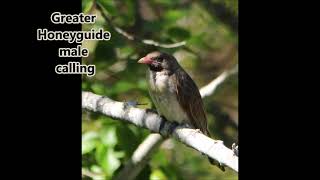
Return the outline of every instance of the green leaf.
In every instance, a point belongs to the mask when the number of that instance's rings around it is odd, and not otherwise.
[[[153,170],[150,176],[150,180],[167,180],[168,179],[164,173],[159,169],[154,169],[156,170]]]
[[[157,153],[153,155],[152,162],[156,163],[157,165],[164,166],[168,165],[169,162],[168,161],[167,155],[166,155],[165,151],[159,151],[161,150],[157,151]]]
[[[82,12],[87,13],[91,8],[93,4],[93,0],[83,0],[82,3]]]
[[[116,49],[118,53],[118,58],[123,59],[127,59],[129,56],[130,55],[134,53],[134,49],[133,48],[128,46],[123,46],[125,47],[120,47],[116,48]]]
[[[91,89],[92,89],[94,93],[99,94],[104,94],[105,90],[104,92],[105,88],[104,85],[99,83],[95,83],[91,85]]]
[[[113,46],[120,46],[116,43],[118,43],[116,36],[112,36],[112,41],[98,41],[95,51],[95,64],[97,64],[97,62],[101,62],[108,67],[109,66],[117,61],[115,52],[113,48],[115,47]]]
[[[155,0],[154,2],[157,4],[162,5],[171,6],[175,4],[179,3],[179,0]]]
[[[115,126],[111,126],[107,128],[103,128],[100,132],[100,137],[101,141],[105,146],[113,148],[118,142],[118,140],[116,134],[116,128]]]
[[[115,84],[113,91],[117,93],[118,94],[120,94],[128,91],[134,88],[136,88],[136,85],[133,83],[125,81],[119,81],[119,82]]]
[[[100,144],[97,149],[96,154],[96,159],[97,161],[104,171],[108,176],[112,176],[115,171],[120,167],[121,163],[119,159],[118,158],[124,153],[120,152],[115,152],[112,148],[108,148],[102,144]]]
[[[97,145],[95,153],[95,158],[99,165],[102,167],[106,158],[106,155],[107,147],[105,146],[101,143],[97,144]]]
[[[166,166],[161,166],[160,168],[164,174],[168,177],[170,177],[170,180],[175,180],[182,179],[182,176],[181,176],[179,167],[173,165],[169,163],[170,164],[164,165]]]
[[[144,79],[139,79],[138,83],[137,84],[138,88],[139,88],[143,90],[147,89],[147,81]]]
[[[179,19],[185,16],[186,16],[186,11],[182,10],[168,10],[164,15],[165,20],[171,22],[175,22]]]
[[[124,3],[126,10],[126,12],[124,16],[122,16],[124,19],[125,24],[127,25],[130,24],[128,25],[133,25],[135,21],[135,5],[134,1],[130,0],[125,0]]]
[[[107,173],[111,175],[112,174],[120,167],[121,163],[119,159],[118,158],[119,154],[112,149],[110,149],[112,148],[108,149],[106,159],[107,164],[105,165],[105,169]]]
[[[92,131],[88,132],[87,132],[82,135],[82,154],[85,154],[90,152],[95,148],[98,141],[98,134],[96,132]]]
[[[119,142],[118,146],[116,146],[125,151],[128,158],[131,157],[131,156],[136,148],[139,144],[139,140],[140,140],[134,133],[133,131],[126,126],[124,125],[119,125],[121,126],[117,126],[117,135]]]
[[[182,28],[178,27],[173,27],[169,29],[168,32],[168,33],[171,38],[174,38],[180,40],[185,40],[189,38],[190,36],[190,32]]]
[[[88,82],[82,82],[82,90],[88,90]]]
[[[115,5],[115,2],[112,0],[98,0],[98,3],[100,3],[108,13],[114,16],[115,14],[116,16],[118,11]]]
[[[100,166],[94,165],[93,164],[90,168],[90,171],[96,174],[96,175],[92,177],[93,179],[94,180],[108,179],[108,178],[103,171],[103,170]]]
[[[203,40],[205,35],[206,34],[202,33],[200,34],[191,36],[189,40],[187,42],[188,45],[191,46],[198,48],[196,49],[206,48],[207,46],[205,45]]]
[[[145,32],[157,32],[163,28],[163,24],[159,21],[146,21],[144,24],[142,31]]]

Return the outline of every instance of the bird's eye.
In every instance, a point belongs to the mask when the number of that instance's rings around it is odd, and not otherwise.
[[[158,57],[157,59],[160,63],[161,61],[162,63],[163,59],[162,57]]]

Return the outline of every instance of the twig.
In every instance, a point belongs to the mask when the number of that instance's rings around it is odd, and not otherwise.
[[[237,66],[233,68],[233,69],[225,71],[212,81],[208,84],[202,88],[200,89],[200,93],[202,97],[205,97],[213,94],[218,86],[228,78],[229,76],[234,74],[238,72],[238,66]]]
[[[216,160],[225,166],[229,167],[238,173],[238,157],[234,154],[232,150],[224,146],[223,142],[218,140],[214,140],[206,136],[200,132],[194,129],[189,128],[183,124],[178,126],[172,130],[175,125],[172,123],[163,119],[157,114],[147,109],[141,109],[134,107],[126,105],[126,103],[115,101],[107,97],[103,97],[99,95],[94,94],[90,92],[82,92],[82,108],[95,112],[99,112],[111,118],[126,122],[131,123],[139,127],[146,128],[152,132],[159,133],[163,136],[166,137],[172,136],[186,145],[193,148],[206,155]]]
[[[133,41],[137,41],[141,43],[158,47],[165,48],[175,48],[183,46],[186,44],[186,41],[182,41],[177,43],[169,44],[162,43],[149,39],[144,39],[138,36],[135,36],[130,34],[124,30],[114,24],[111,19],[107,16],[102,5],[100,3],[96,2],[96,6],[97,10],[99,10],[102,16],[109,25],[112,28],[118,33],[123,36],[129,40]]]
[[[130,180],[135,179],[135,178],[150,160],[151,156],[154,152],[161,144],[164,140],[160,134],[151,133],[141,144],[140,144],[133,154],[133,155],[130,160],[126,163],[125,167],[123,168],[115,178],[115,180],[124,180],[122,179]]]

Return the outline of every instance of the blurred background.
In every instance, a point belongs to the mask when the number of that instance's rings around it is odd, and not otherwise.
[[[155,108],[148,94],[145,78],[147,67],[137,64],[137,60],[152,51],[157,50],[168,52],[174,55],[200,88],[208,84],[222,73],[237,66],[238,62],[238,0],[126,0],[121,1],[117,0],[82,0],[82,9],[85,14],[97,14],[98,18],[94,25],[83,25],[82,29],[86,31],[92,28],[103,28],[112,33],[111,41],[85,41],[82,46],[89,49],[90,53],[88,57],[82,59],[82,64],[96,64],[96,75],[92,77],[83,76],[82,86],[83,90],[106,96],[118,101],[134,101],[144,104],[137,107],[142,108]],[[105,116],[83,110],[82,125],[82,163],[83,179],[113,179],[121,170],[139,144],[151,133],[147,130],[138,128],[133,125],[116,121]],[[165,141],[153,155],[150,161],[136,179],[155,179],[159,180],[174,179],[213,179],[217,180],[232,179],[238,179],[238,174],[227,168],[225,173],[210,165],[206,157],[194,150],[173,139]],[[227,147],[231,148],[232,143],[238,142],[238,74],[236,73],[227,78],[216,90],[213,94],[203,99],[207,113],[209,128],[213,138],[222,140]],[[150,45],[145,39],[164,44],[182,43],[172,48]],[[103,11],[104,18],[100,12]]]

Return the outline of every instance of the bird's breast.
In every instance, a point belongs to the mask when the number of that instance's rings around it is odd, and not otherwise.
[[[180,123],[187,121],[188,119],[187,115],[180,105],[177,98],[176,89],[175,83],[173,78],[163,72],[151,72],[147,74],[149,92],[156,107],[159,114],[163,116],[168,120],[170,121],[174,121]]]

